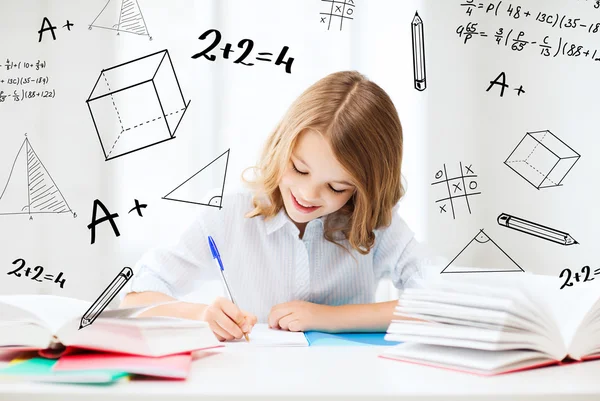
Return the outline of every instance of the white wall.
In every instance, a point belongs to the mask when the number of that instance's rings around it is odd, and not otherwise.
[[[566,266],[577,269],[586,264],[594,266],[594,239],[599,236],[595,174],[600,170],[594,154],[600,142],[597,135],[600,80],[595,79],[600,63],[581,57],[541,57],[535,44],[519,53],[497,45],[492,37],[497,28],[523,30],[537,42],[547,35],[594,48],[598,36],[581,29],[553,28],[533,20],[538,11],[583,18],[579,23],[600,20],[600,12],[582,1],[521,1],[533,16],[512,19],[504,11],[493,17],[476,8],[469,17],[459,1],[426,1],[356,0],[355,20],[347,22],[342,32],[319,23],[319,13],[325,10],[322,1],[276,1],[140,0],[148,29],[154,39],[86,28],[106,2],[102,0],[76,1],[27,0],[0,4],[0,60],[46,60],[48,67],[41,75],[50,77],[49,87],[56,89],[56,99],[0,103],[0,190],[6,184],[11,164],[26,134],[78,217],[40,215],[29,221],[27,216],[0,216],[0,293],[48,293],[93,299],[123,266],[132,266],[146,249],[174,241],[196,212],[198,206],[160,200],[173,187],[230,147],[227,187],[238,185],[242,169],[255,163],[262,144],[292,101],[309,85],[330,72],[357,68],[389,92],[400,114],[405,136],[404,174],[408,190],[401,213],[420,239],[449,260],[482,228],[527,271],[556,275]],[[85,102],[101,70],[167,48],[186,99],[192,101],[173,141],[105,162]],[[535,189],[502,163],[526,132],[549,129],[583,156],[558,188]],[[249,68],[224,59],[218,50],[216,62],[190,57],[208,44],[197,37],[211,27],[222,33],[221,46],[246,38],[254,40],[254,52],[269,51],[276,57],[283,46],[289,46],[288,56],[295,57],[291,75],[281,66],[259,62]],[[438,212],[438,193],[431,184],[443,164],[456,174],[459,161],[474,167],[482,194],[471,198],[472,214],[459,209],[456,218]],[[502,211],[570,232],[581,244],[569,248],[500,227],[495,219]],[[413,88],[411,22],[417,10],[424,20],[428,88],[420,93]],[[63,271],[68,283],[63,290],[55,284],[6,275],[17,258],[24,258],[29,266],[42,265],[48,274]],[[98,225],[96,243],[91,245],[88,227],[94,199],[99,199],[120,216],[117,220],[121,236],[116,238],[107,224]],[[489,37],[473,39],[465,46],[455,32],[458,25],[476,21]],[[496,88],[486,93],[487,85],[503,70],[511,87],[501,99]],[[39,44],[37,32],[45,15],[58,27],[56,42],[47,33]],[[148,205],[143,218],[128,213],[135,198]],[[21,75],[21,71],[0,69],[0,80]],[[490,255],[479,254],[470,263],[488,264]],[[512,88],[522,84],[526,92],[518,98]],[[62,27],[68,18],[75,25],[71,33]],[[0,83],[0,90],[21,89]],[[381,298],[393,295],[382,286]]]

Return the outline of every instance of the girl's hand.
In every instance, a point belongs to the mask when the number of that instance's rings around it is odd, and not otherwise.
[[[207,306],[202,313],[200,318],[207,322],[219,341],[239,339],[250,332],[257,321],[257,317],[253,314],[244,311],[240,309],[233,303],[229,299],[218,297],[214,302]]]
[[[307,331],[311,330],[328,331],[328,326],[331,326],[331,322],[334,317],[334,306],[316,304],[304,301],[293,301],[280,304],[273,307],[270,312],[268,318],[269,327],[274,328],[292,331]]]

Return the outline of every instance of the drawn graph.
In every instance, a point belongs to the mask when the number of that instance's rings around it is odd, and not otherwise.
[[[571,170],[581,156],[557,137],[549,130],[528,132],[522,139],[508,157],[504,163],[515,172],[537,189],[560,186],[565,177]]]
[[[150,41],[152,39],[147,28],[141,9],[137,0],[108,0],[99,13],[89,26],[90,31],[93,27],[115,31],[118,35],[123,32],[144,36],[148,36]]]
[[[436,201],[440,210],[439,213],[447,213],[452,212],[453,219],[456,219],[456,215],[460,207],[465,207],[470,215],[472,211],[469,197],[481,194],[478,188],[477,176],[473,169],[472,164],[467,166],[459,162],[459,167],[460,171],[459,175],[449,177],[447,171],[446,164],[443,164],[443,168],[437,171],[435,175],[435,181],[431,184],[436,192],[436,197],[440,197]]]
[[[522,268],[481,229],[440,273],[471,273],[494,272],[525,272]],[[486,262],[486,266],[472,267],[477,263],[473,263],[478,259],[481,259],[481,255]]]
[[[185,101],[176,73],[167,50],[163,50],[107,69],[102,70],[87,101],[86,100],[106,161],[138,151],[174,138],[177,129],[190,103]]]
[[[206,206],[216,207],[220,209],[222,208],[223,195],[229,158],[230,148],[163,197],[163,199]]]
[[[5,186],[0,194],[0,215],[37,214],[50,214],[73,213],[66,200],[58,188],[55,182],[26,137],[19,149],[13,163]]]
[[[339,30],[341,31],[343,27],[344,20],[352,20],[355,9],[355,5],[353,0],[321,0],[321,2],[325,2],[327,8],[329,12],[324,12],[320,13],[320,23],[327,24],[328,31],[331,27],[333,19],[339,19]]]

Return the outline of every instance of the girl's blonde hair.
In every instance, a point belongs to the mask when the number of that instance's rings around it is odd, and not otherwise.
[[[352,178],[357,191],[341,209],[324,219],[324,235],[326,240],[341,246],[334,238],[347,239],[352,248],[363,254],[368,254],[375,241],[374,229],[390,225],[392,217],[392,208],[404,194],[401,178],[401,168],[403,148],[402,127],[396,110],[391,100],[384,90],[361,74],[355,71],[344,71],[330,74],[312,85],[301,94],[290,107],[281,121],[267,139],[258,165],[250,168],[255,170],[255,178],[251,181],[244,178],[244,171],[241,178],[254,189],[253,208],[245,217],[254,217],[262,215],[269,219],[276,215],[284,205],[278,185],[288,164],[298,136],[305,130],[313,130],[320,133],[328,142],[337,160]]]

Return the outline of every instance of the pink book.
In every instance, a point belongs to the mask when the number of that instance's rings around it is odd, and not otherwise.
[[[173,355],[158,357],[151,357],[122,354],[108,353],[84,353],[82,354],[71,354],[63,355],[53,367],[53,371],[73,371],[96,370],[111,370],[122,371],[135,374],[165,378],[172,379],[186,379],[190,371],[192,357],[191,353]]]

